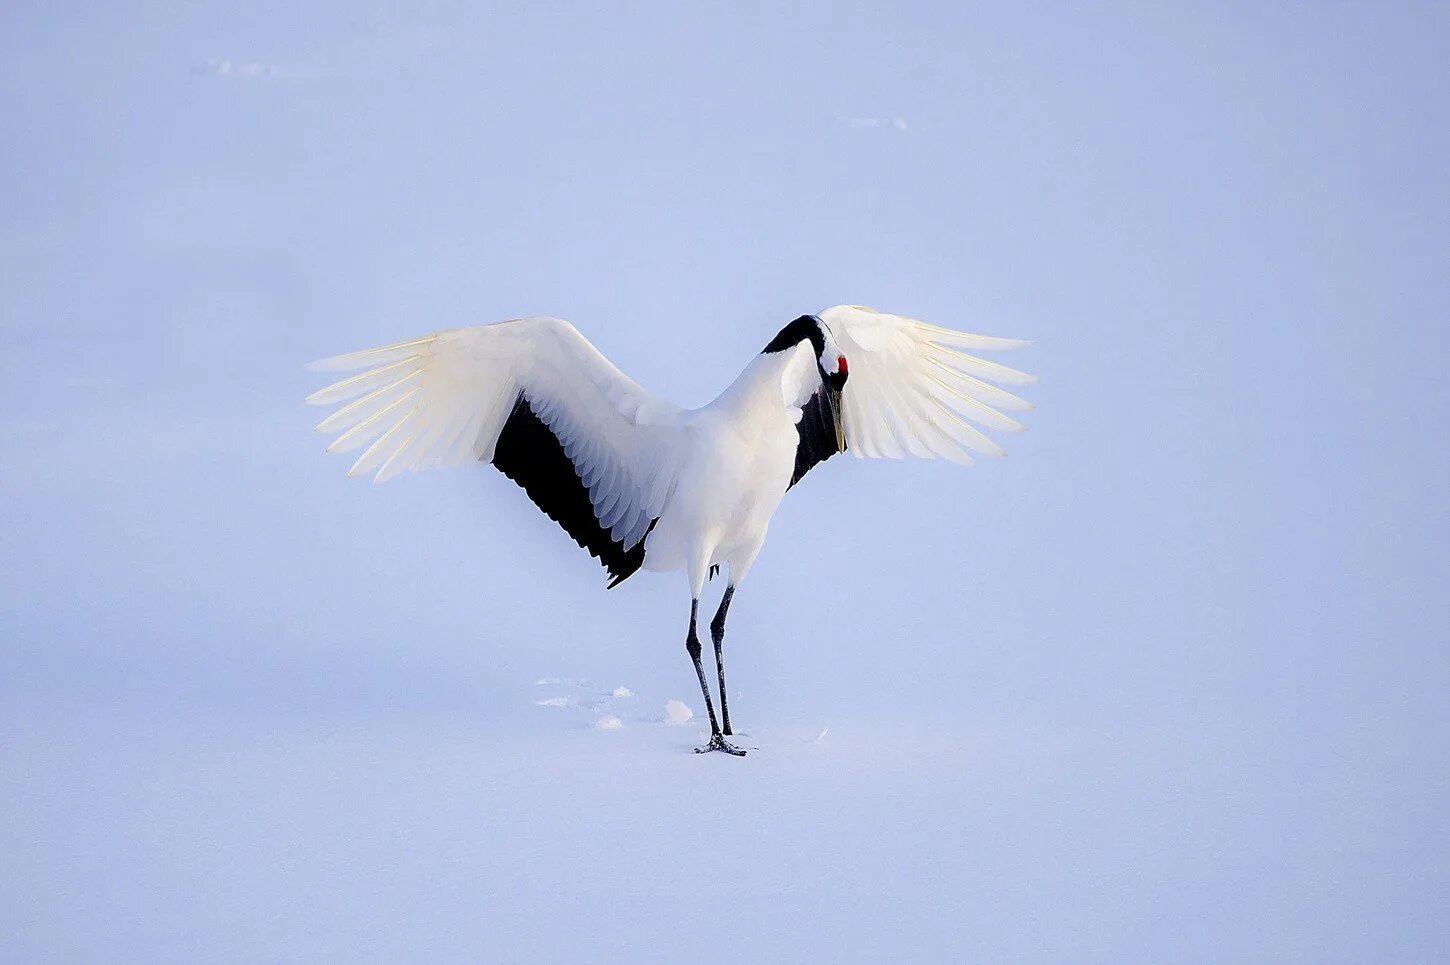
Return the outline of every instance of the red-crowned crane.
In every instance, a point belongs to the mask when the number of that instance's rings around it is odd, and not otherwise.
[[[534,502],[607,569],[613,587],[641,569],[685,574],[692,596],[686,647],[702,690],[713,734],[703,750],[746,753],[732,744],[722,650],[726,616],[736,589],[754,563],[781,498],[811,469],[841,451],[860,457],[939,457],[968,465],[973,454],[1001,455],[1003,451],[977,427],[1016,432],[1024,427],[1004,412],[1031,409],[1030,404],[997,386],[1031,383],[1033,377],[968,353],[1015,348],[1028,343],[959,332],[858,306],[838,306],[787,324],[719,397],[702,408],[686,410],[646,392],[610,362],[571,325],[553,317],[530,317],[438,332],[413,340],[322,360],[316,369],[365,371],[316,392],[306,400],[317,405],[344,404],[317,427],[338,434],[328,452],[362,451],[349,473],[385,480],[404,471],[489,462],[522,487]],[[698,601],[708,578],[721,566],[728,567],[728,583],[712,625],[721,714],[716,715],[697,637]]]

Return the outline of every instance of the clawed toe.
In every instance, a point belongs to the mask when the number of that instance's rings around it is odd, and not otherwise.
[[[707,746],[694,748],[697,755],[714,751],[721,751],[736,756],[746,756],[746,751],[725,740],[722,734],[713,734]]]

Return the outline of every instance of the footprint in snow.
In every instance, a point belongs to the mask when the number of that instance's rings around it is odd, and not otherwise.
[[[534,699],[533,703],[537,706],[559,709],[575,708],[593,714],[595,718],[591,726],[596,729],[609,730],[624,728],[625,722],[617,711],[620,702],[635,697],[634,691],[622,685],[609,690],[598,688],[587,680],[558,677],[542,677],[535,681],[535,686],[573,692]]]

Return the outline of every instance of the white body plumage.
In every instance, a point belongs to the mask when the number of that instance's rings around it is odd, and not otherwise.
[[[685,572],[695,598],[699,596],[711,566],[728,566],[732,585],[742,581],[763,544],[770,521],[788,489],[795,464],[801,407],[815,391],[806,378],[815,375],[814,358],[805,343],[789,351],[759,355],[724,393],[703,408],[683,413],[676,443],[681,458],[675,488],[645,546],[644,567],[655,572]]]

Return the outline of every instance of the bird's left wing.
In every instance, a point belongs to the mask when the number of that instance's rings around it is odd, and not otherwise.
[[[339,433],[328,452],[363,450],[348,473],[386,480],[404,471],[490,462],[523,487],[533,501],[620,580],[638,568],[643,555],[641,544],[671,492],[678,468],[679,408],[645,391],[613,365],[569,323],[555,318],[533,317],[438,332],[419,339],[322,360],[311,367],[324,370],[366,369],[307,397],[309,404],[342,406],[317,425],[320,432]]]
[[[848,361],[849,377],[841,396],[841,417],[846,449],[859,457],[940,457],[968,465],[972,454],[1001,455],[1005,452],[980,430],[984,428],[1009,432],[1021,431],[1024,426],[1006,413],[1032,409],[1031,404],[998,386],[1034,383],[1034,377],[971,354],[1026,346],[1029,342],[964,333],[859,306],[837,306],[819,313]]]

